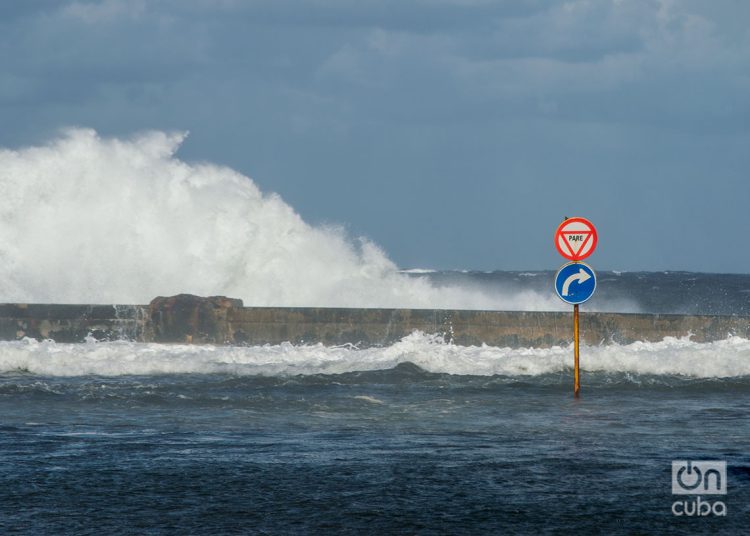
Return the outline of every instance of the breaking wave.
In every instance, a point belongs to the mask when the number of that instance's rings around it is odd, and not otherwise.
[[[91,129],[72,129],[44,146],[0,151],[0,295],[5,302],[80,303],[146,303],[156,296],[183,293],[230,296],[243,299],[246,305],[445,308],[523,310],[561,310],[564,305],[553,296],[530,291],[506,292],[436,285],[426,279],[400,273],[394,263],[373,243],[365,239],[351,240],[341,228],[309,226],[279,195],[262,193],[252,180],[228,168],[208,163],[188,163],[174,156],[186,134],[150,132],[127,139],[104,139]]]
[[[572,352],[570,347],[510,349],[487,346],[458,346],[444,342],[440,337],[415,332],[393,345],[382,348],[358,349],[350,346],[328,347],[321,344],[296,346],[289,344],[243,347],[147,344],[122,341],[67,344],[31,340],[0,342],[0,373],[23,372],[47,376],[71,376],[94,375],[108,376],[178,374],[228,374],[242,376],[286,376],[342,373],[391,369],[405,363],[411,363],[428,372],[480,376],[538,376],[563,372],[571,368]],[[615,344],[586,347],[582,350],[581,366],[584,371],[646,375],[682,376],[696,378],[730,378],[750,375],[750,340],[731,336],[724,340],[708,343],[695,343],[686,338],[666,338],[660,342],[638,342],[626,345]]]

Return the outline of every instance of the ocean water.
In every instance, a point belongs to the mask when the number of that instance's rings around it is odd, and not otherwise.
[[[582,398],[572,398],[572,348],[460,347],[417,332],[386,348],[299,346],[227,347],[146,344],[127,341],[62,344],[26,340],[0,343],[0,532],[7,534],[492,534],[575,531],[581,533],[746,533],[750,503],[750,341],[737,337],[703,344],[681,339],[582,348]],[[674,501],[694,497],[671,495],[672,460],[722,460],[727,462],[727,494],[700,498],[724,503],[726,516],[674,516]]]
[[[128,340],[71,344],[26,340],[0,343],[0,534],[522,534],[537,533],[668,534],[745,534],[750,517],[750,341],[728,334],[725,340],[699,344],[687,338],[581,348],[582,397],[572,398],[572,347],[532,348],[461,347],[425,333],[414,333],[391,346],[379,348],[300,346],[229,347],[140,344]],[[186,292],[235,296],[252,305],[469,308],[519,310],[568,310],[552,292],[552,272],[466,272],[398,269],[381,249],[364,239],[350,239],[342,229],[309,225],[276,195],[263,193],[250,179],[218,165],[185,163],[175,156],[183,134],[148,133],[128,139],[103,139],[89,130],[73,130],[42,146],[0,151],[0,294],[6,302],[145,303],[155,296]],[[601,271],[596,295],[581,310],[749,315],[750,275]],[[726,461],[726,495],[672,495],[672,461]],[[708,515],[674,515],[675,502],[680,513],[686,507]]]

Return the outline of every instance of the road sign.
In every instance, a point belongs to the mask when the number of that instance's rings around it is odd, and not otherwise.
[[[567,303],[576,305],[587,301],[593,294],[596,288],[596,276],[592,268],[586,264],[581,262],[571,262],[561,267],[558,271],[555,278],[555,288],[558,295],[561,299]]]
[[[555,245],[559,253],[565,258],[572,261],[580,261],[592,254],[597,244],[597,233],[595,228],[591,222],[584,218],[578,217],[569,218],[562,222],[555,233]]]

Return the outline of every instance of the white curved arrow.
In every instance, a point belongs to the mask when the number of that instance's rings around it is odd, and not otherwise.
[[[573,281],[577,280],[580,284],[586,281],[591,278],[591,275],[582,268],[580,268],[578,273],[575,273],[569,276],[564,282],[562,286],[562,296],[569,296],[569,288]]]

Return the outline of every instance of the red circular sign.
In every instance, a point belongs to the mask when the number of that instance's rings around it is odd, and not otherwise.
[[[593,253],[597,245],[597,233],[595,228],[591,222],[584,218],[577,217],[567,219],[560,224],[555,234],[555,245],[558,251],[563,257],[572,261],[579,261],[584,259]]]

